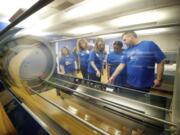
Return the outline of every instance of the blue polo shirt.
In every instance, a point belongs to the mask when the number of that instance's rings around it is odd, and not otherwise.
[[[164,58],[165,60],[165,55],[155,43],[151,41],[141,41],[140,43],[129,48],[125,51],[125,58],[122,63],[125,63],[126,65],[128,78],[127,76],[127,83],[132,86],[138,89],[144,89],[149,88],[153,86],[153,82],[155,78],[154,72],[155,70],[155,63],[160,63]]]
[[[123,53],[112,52],[110,53],[109,53],[107,58],[107,62],[110,67],[110,77],[114,72],[116,68],[117,68],[119,64],[123,62],[124,57]],[[121,86],[126,84],[126,68],[124,68],[122,72],[116,77],[114,81],[114,85],[121,85]]]
[[[75,60],[76,60],[74,55],[72,53],[71,55],[62,57],[60,60],[60,65],[64,66],[65,73],[73,73],[75,70]]]
[[[93,51],[91,52],[90,52],[88,64],[88,73],[91,74],[96,74],[96,72],[92,66],[91,66],[90,62],[93,61],[94,61],[95,64],[99,71],[101,72],[103,64],[105,57],[106,54],[103,52],[101,52],[97,53]]]
[[[89,55],[89,51],[87,50],[83,50],[78,52],[78,56],[80,61],[80,67],[83,68],[87,68],[88,66]]]

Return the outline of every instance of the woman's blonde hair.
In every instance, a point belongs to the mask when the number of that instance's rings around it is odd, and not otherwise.
[[[97,52],[99,51],[98,47],[98,43],[101,42],[102,42],[103,48],[103,53],[105,50],[105,41],[101,38],[97,38],[95,42],[94,51]]]
[[[77,49],[77,53],[78,52],[82,50],[81,45],[80,47],[81,42],[84,42],[85,44],[85,50],[88,50],[89,49],[88,45],[88,41],[84,38],[80,39],[78,39],[77,42],[77,46],[76,44]]]

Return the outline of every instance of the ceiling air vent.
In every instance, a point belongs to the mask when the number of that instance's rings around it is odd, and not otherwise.
[[[74,6],[74,4],[68,1],[65,1],[65,2],[56,7],[56,9],[60,10],[64,10],[72,6],[73,4]]]

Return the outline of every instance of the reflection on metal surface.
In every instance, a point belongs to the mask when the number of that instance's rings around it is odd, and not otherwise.
[[[71,106],[68,106],[67,110],[71,113],[75,115],[77,114],[78,110],[75,108]]]
[[[69,115],[74,118],[83,123],[89,127],[104,135],[108,135],[110,134],[101,129],[97,127],[86,121],[85,121],[79,117],[73,114],[64,108],[53,102],[52,101],[45,98],[35,91],[33,89],[29,88],[32,92],[36,94],[43,99],[53,105],[57,108]]]
[[[119,100],[121,99],[116,97],[116,100],[118,101],[114,102],[110,100],[109,102],[107,99],[103,99],[100,97],[103,97],[103,93],[99,94],[98,92],[86,89],[81,88],[81,86],[77,87],[77,89],[72,89],[68,87],[63,86],[59,84],[54,83],[49,81],[44,81],[56,87],[58,87],[63,88],[67,90],[75,93],[80,94],[80,96],[82,96],[90,98],[98,101],[102,103],[105,103],[109,107],[113,109],[114,106],[116,111],[122,111],[120,110],[126,111],[132,113],[133,116],[135,114],[141,116],[144,118],[158,122],[160,122],[162,124],[166,124],[172,126],[177,126],[173,123],[169,122],[165,120],[163,120],[163,114],[164,112],[160,113],[162,112],[156,112],[153,110],[152,114],[157,114],[154,116],[158,116],[162,118],[160,118],[152,116],[136,110],[132,108],[129,108],[129,106],[123,106],[120,104],[122,100]],[[111,97],[112,97],[112,95],[110,96],[109,97],[107,93],[104,93],[104,96],[105,94],[108,98]],[[118,105],[116,104],[117,102],[118,104]],[[117,107],[118,109],[118,110],[116,109]],[[114,96],[113,98],[115,98]]]
[[[135,108],[142,107],[140,106],[136,107],[133,103],[133,105],[130,105],[130,101],[131,102],[135,103],[134,102],[141,105],[154,108],[160,110],[168,112],[171,112],[171,110],[161,107],[160,107],[146,103],[147,102],[143,103],[145,102],[139,102],[139,101],[128,98],[118,95],[119,96],[112,94],[108,93],[108,95],[112,95],[112,97],[110,96],[108,96],[108,99],[111,101],[113,101],[115,96],[116,97],[119,99],[119,98],[122,99],[122,102],[119,103],[123,104],[121,103],[124,102],[124,104],[128,104],[125,106],[130,106],[128,107],[133,106]],[[104,99],[103,97],[103,93],[105,92],[101,91],[97,91],[96,89],[82,85],[73,83],[60,79],[53,77],[53,79],[63,82],[70,84],[72,84],[78,86],[79,86],[85,89],[89,89],[89,91],[93,91],[98,92],[101,94],[102,99]],[[112,90],[114,89],[112,88],[108,88],[107,86],[106,91],[111,92],[113,92]]]
[[[86,114],[84,116],[84,120],[88,121],[90,118],[90,116]]]

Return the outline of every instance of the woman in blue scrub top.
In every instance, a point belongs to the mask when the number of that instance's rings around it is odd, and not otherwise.
[[[78,61],[78,67],[80,70],[84,79],[88,79],[88,70],[87,72],[88,66],[89,52],[88,43],[86,39],[79,39],[77,42],[77,47]]]
[[[108,80],[109,78],[113,73],[120,63],[122,63],[123,57],[123,52],[122,47],[123,45],[121,41],[115,41],[113,45],[114,51],[108,54],[107,60],[108,68]],[[114,85],[125,86],[126,84],[126,72],[124,68],[123,71],[117,76],[113,82]]]
[[[90,54],[88,64],[88,76],[90,80],[99,81],[101,81],[101,76],[103,72],[103,64],[105,57],[106,53],[105,52],[105,43],[103,39],[99,38],[98,38],[95,43],[94,49],[93,50]]]
[[[60,60],[60,70],[62,74],[72,75],[76,75],[76,68],[75,70],[76,59],[74,55],[69,52],[68,48],[64,47],[63,47],[61,51],[62,56]]]

